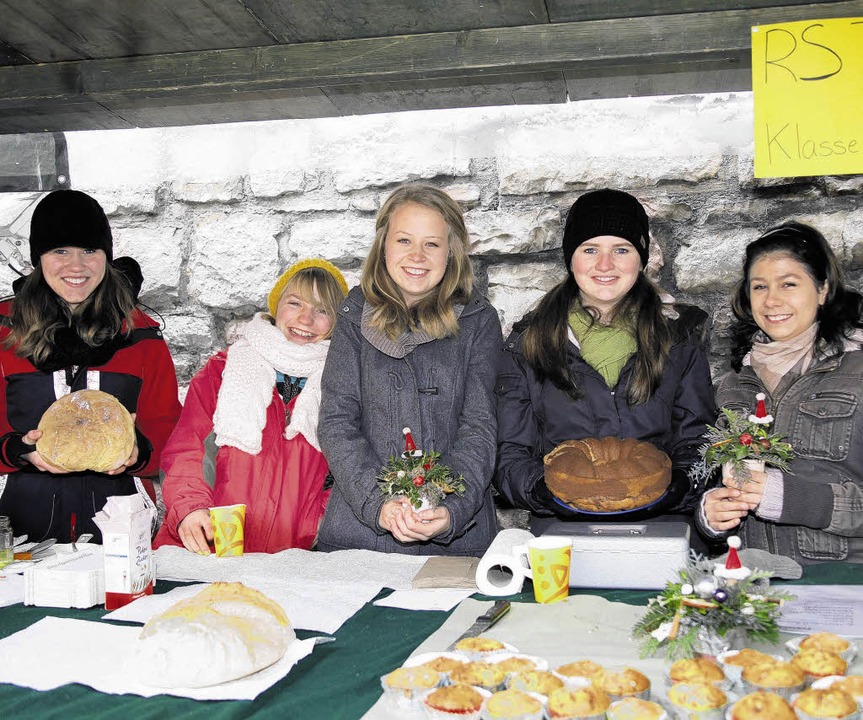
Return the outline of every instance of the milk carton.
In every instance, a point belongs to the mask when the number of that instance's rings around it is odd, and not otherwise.
[[[155,510],[146,503],[140,494],[109,497],[104,507],[93,519],[102,532],[104,560],[105,596],[105,609],[112,610],[121,607],[144,595],[152,595],[155,573],[151,541],[151,529]]]

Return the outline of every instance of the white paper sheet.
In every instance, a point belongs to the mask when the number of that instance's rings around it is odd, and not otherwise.
[[[329,583],[323,583],[308,579],[291,578],[282,580],[272,579],[264,581],[258,577],[244,583],[260,591],[279,604],[284,610],[294,628],[322,632],[330,634],[335,633],[341,625],[375,597],[381,590],[381,585],[355,583],[345,587],[335,587]],[[199,592],[206,585],[197,584],[174,589],[164,594],[143,597],[103,617],[106,619],[145,623],[148,619],[176,602]]]
[[[468,589],[419,589],[396,591],[386,597],[375,601],[374,605],[412,610],[425,611],[433,610],[440,611],[448,611],[470,596],[475,591]]]
[[[331,634],[379,593],[382,588],[410,589],[413,578],[426,561],[426,557],[382,553],[364,550],[349,550],[327,553],[292,549],[273,554],[249,553],[241,557],[217,558],[213,555],[201,557],[182,548],[163,546],[156,551],[157,577],[161,579],[199,581],[238,581],[263,592],[281,604],[294,627]]]
[[[847,637],[863,637],[863,590],[860,586],[848,585],[817,585],[805,586],[801,585],[787,588],[796,598],[785,602],[783,606],[779,624],[780,629],[787,632],[808,634],[817,631],[828,631]]]
[[[314,647],[314,640],[293,641],[283,659],[273,665],[248,677],[208,688],[185,689],[181,688],[161,689],[139,683],[127,668],[141,628],[117,626],[105,623],[47,617],[31,626],[0,641],[0,657],[14,658],[14,662],[0,663],[0,683],[9,683],[38,690],[48,690],[70,683],[85,684],[101,692],[111,694],[134,694],[146,697],[163,694],[202,700],[252,700],[284,677],[298,661],[311,653]]]
[[[141,597],[126,605],[103,615],[102,619],[145,624],[153,616],[166,610],[173,604],[196,594],[208,586],[205,582],[175,588],[166,593],[156,594]]]

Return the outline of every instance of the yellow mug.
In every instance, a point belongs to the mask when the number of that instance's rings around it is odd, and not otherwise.
[[[525,545],[517,546],[512,550],[517,563],[526,577],[532,578],[535,600],[539,603],[551,603],[564,599],[569,595],[572,546],[572,538],[559,536],[541,536],[530,541]],[[527,560],[527,565],[522,559]]]
[[[242,556],[244,551],[244,527],[246,504],[235,504],[235,505],[215,507],[209,509],[214,536],[215,554],[219,557]]]

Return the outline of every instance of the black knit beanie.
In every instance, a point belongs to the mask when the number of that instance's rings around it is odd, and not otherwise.
[[[644,208],[636,198],[626,192],[609,189],[602,189],[584,194],[575,201],[567,215],[562,244],[566,269],[570,271],[572,257],[577,247],[586,241],[595,237],[608,235],[626,239],[634,246],[642,261],[642,266],[646,267],[649,256],[649,221]]]
[[[59,247],[74,247],[104,250],[109,263],[113,257],[112,233],[106,215],[97,201],[85,193],[73,190],[59,190],[50,193],[42,199],[36,207],[31,219],[29,244],[31,264],[36,267],[42,254]]]

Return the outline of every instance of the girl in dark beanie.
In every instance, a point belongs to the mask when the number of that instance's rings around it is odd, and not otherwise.
[[[657,290],[643,273],[649,257],[649,222],[643,206],[631,194],[607,189],[586,193],[573,204],[567,217],[562,245],[567,277],[540,300],[537,307],[515,326],[504,346],[498,377],[498,462],[494,485],[513,506],[531,510],[534,532],[542,532],[555,518],[586,521],[655,518],[691,522],[692,508],[699,491],[689,479],[690,469],[697,460],[706,423],[716,420],[709,366],[700,342],[705,334],[706,313],[687,305],[664,306]],[[605,437],[630,438],[650,442],[669,456],[672,464],[671,482],[663,496],[649,507],[607,516],[580,513],[555,498],[545,484],[543,458],[563,441]]]
[[[15,287],[16,297],[0,303],[0,473],[7,473],[0,489],[0,515],[8,515],[16,532],[34,541],[49,537],[68,542],[73,514],[77,519],[77,531],[102,536],[91,519],[111,495],[127,495],[152,488],[150,481],[141,482],[136,478],[157,475],[161,450],[180,412],[174,366],[157,323],[135,306],[142,279],[137,263],[130,258],[113,259],[112,233],[100,204],[86,193],[63,189],[49,194],[38,203],[31,220],[30,251],[33,272]],[[43,413],[57,398],[80,389],[98,389],[113,395],[136,417],[136,442],[128,459],[118,468],[107,473],[62,471],[45,460],[35,448],[41,433],[36,429]]]

